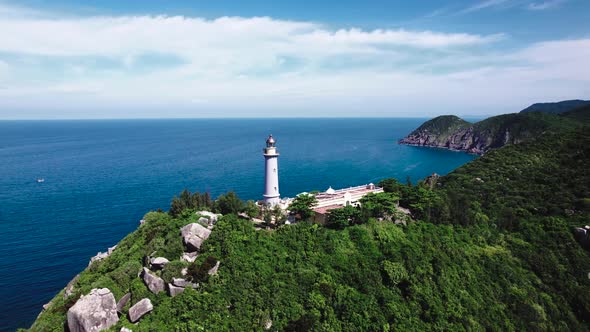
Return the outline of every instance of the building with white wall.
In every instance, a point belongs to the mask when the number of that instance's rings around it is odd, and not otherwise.
[[[270,135],[266,141],[266,146],[263,150],[263,155],[265,159],[265,188],[263,198],[264,196],[264,204],[272,206],[280,203],[278,168],[278,158],[279,154],[275,146],[276,142],[272,135]]]

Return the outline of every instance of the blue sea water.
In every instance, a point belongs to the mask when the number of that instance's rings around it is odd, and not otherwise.
[[[114,244],[136,228],[141,217],[150,210],[167,209],[171,198],[185,188],[195,191],[210,192],[213,197],[232,189],[243,199],[260,199],[263,188],[264,161],[261,150],[269,132],[276,136],[279,153],[280,193],[284,196],[293,196],[300,192],[359,185],[394,176],[404,182],[407,176],[416,181],[432,173],[445,174],[475,157],[463,153],[398,145],[396,141],[421,124],[425,119],[242,119],[42,121],[0,121],[0,255],[2,262],[0,273],[0,332],[29,326],[43,307],[70,279],[87,266],[90,257]],[[45,182],[37,184],[36,178],[44,178]]]

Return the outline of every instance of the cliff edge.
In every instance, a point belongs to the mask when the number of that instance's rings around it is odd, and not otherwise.
[[[579,124],[580,111],[569,111],[559,115],[540,112],[523,112],[494,116],[472,124],[456,116],[448,115],[440,116],[427,121],[404,138],[398,141],[399,144],[441,148],[477,154],[483,154],[489,150],[512,144],[517,144],[537,137],[547,131],[573,128]],[[587,114],[584,110],[581,114]]]

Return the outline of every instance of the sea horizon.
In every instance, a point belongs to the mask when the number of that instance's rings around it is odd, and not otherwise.
[[[320,120],[343,119],[400,119],[419,120],[430,119],[438,116],[447,115],[454,115],[456,114],[440,114],[433,116],[385,116],[381,117],[361,116],[348,116],[328,117],[324,116],[320,117],[240,117],[166,117],[156,117],[152,118],[148,117],[142,118],[46,118],[24,119],[0,119],[0,122],[39,121],[108,121],[131,120],[145,121],[158,120],[287,120],[291,119],[304,120]],[[493,116],[505,114],[504,113],[500,114],[478,115],[477,116],[469,115],[456,115],[457,116],[464,119],[470,119],[473,121],[478,121]]]

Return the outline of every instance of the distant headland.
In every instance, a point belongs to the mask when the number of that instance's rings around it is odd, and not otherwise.
[[[482,154],[490,150],[511,144],[515,144],[532,139],[549,130],[557,130],[577,126],[576,116],[586,109],[590,109],[590,101],[576,100],[569,100],[555,103],[542,103],[534,104],[517,113],[494,116],[475,123],[471,123],[453,115],[445,115],[436,117],[423,124],[404,138],[398,141],[398,144],[442,148],[476,154]]]

